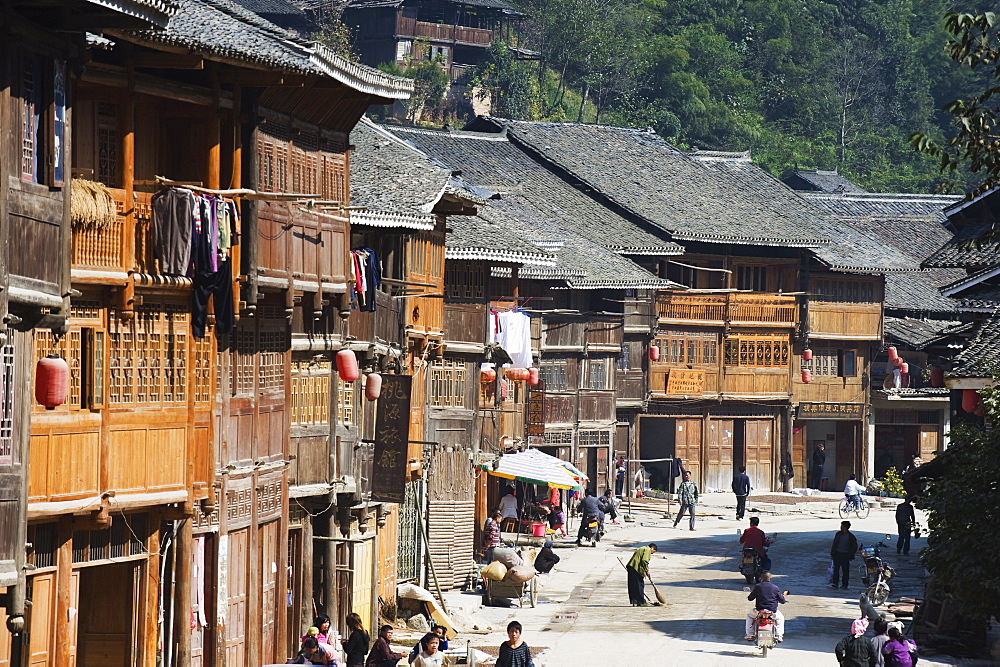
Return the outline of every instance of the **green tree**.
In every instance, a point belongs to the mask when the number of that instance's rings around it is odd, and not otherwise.
[[[529,63],[518,60],[508,44],[502,40],[495,40],[488,49],[482,65],[477,69],[474,79],[474,85],[481,87],[480,99],[490,99],[490,112],[493,116],[517,120],[532,120],[536,118],[539,94],[537,80],[532,67]]]
[[[983,72],[987,78],[985,90],[953,100],[944,106],[944,111],[949,114],[953,135],[943,143],[936,142],[925,132],[915,132],[909,138],[916,149],[938,158],[941,170],[955,172],[964,164],[981,179],[971,194],[976,195],[1000,185],[1000,135],[997,128],[997,116],[1000,108],[1000,25],[994,12],[972,13],[949,12],[945,19],[946,29],[950,35],[949,52],[951,59],[974,72]],[[995,228],[990,235],[995,236],[999,233]]]
[[[942,471],[940,475],[927,481],[917,505],[927,513],[929,533],[927,547],[921,550],[920,557],[922,563],[932,574],[936,583],[944,587],[961,602],[962,615],[972,619],[988,620],[992,616],[1000,617],[1000,573],[995,566],[995,555],[1000,549],[1000,533],[996,529],[1000,516],[1000,483],[996,473],[1000,452],[1000,428],[995,427],[1000,417],[1000,389],[994,388],[980,390],[988,428],[966,421],[953,426],[949,446],[934,462]]]
[[[408,100],[403,101],[407,111],[407,120],[415,124],[421,117],[425,111],[440,104],[450,85],[450,79],[447,73],[441,66],[440,58],[432,60],[411,60],[404,69],[395,63],[388,63],[378,66],[382,71],[414,80],[414,91]]]

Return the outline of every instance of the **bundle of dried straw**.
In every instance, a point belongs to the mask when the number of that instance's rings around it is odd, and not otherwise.
[[[101,183],[80,178],[73,178],[71,184],[71,219],[73,230],[104,229],[114,224],[116,219],[116,204],[107,187]]]

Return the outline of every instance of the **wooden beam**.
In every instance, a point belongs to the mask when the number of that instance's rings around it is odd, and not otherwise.
[[[175,598],[174,605],[174,619],[175,665],[189,665],[191,661],[191,612],[192,606],[191,591],[192,561],[193,545],[192,522],[189,518],[181,521],[175,540],[176,560],[175,564],[174,589]]]
[[[151,53],[140,53],[135,55],[132,60],[133,67],[142,67],[168,69],[199,70],[204,69],[204,60],[200,55],[194,54],[181,54],[149,52]]]
[[[310,79],[306,77],[275,72],[237,70],[220,71],[219,79],[223,83],[236,84],[246,87],[304,87]]]
[[[73,549],[72,536],[73,530],[71,517],[60,517],[56,527],[56,603],[54,616],[56,620],[53,630],[53,645],[49,648],[54,659],[53,665],[69,665],[75,663],[75,655],[71,655],[71,646],[66,636],[77,636],[74,626],[80,616],[70,620],[70,609],[73,605],[72,596],[72,563]],[[61,633],[55,630],[57,628],[64,629]]]
[[[141,570],[141,582],[139,594],[140,611],[138,632],[140,657],[135,664],[144,667],[156,667],[159,637],[157,628],[160,569],[160,514],[154,507],[146,516],[149,535],[146,541],[147,560]]]

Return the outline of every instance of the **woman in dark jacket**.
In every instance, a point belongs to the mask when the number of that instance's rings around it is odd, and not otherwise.
[[[341,639],[346,658],[347,667],[363,667],[370,644],[370,638],[368,633],[364,630],[361,618],[357,613],[349,613],[345,619],[350,632],[348,639]]]

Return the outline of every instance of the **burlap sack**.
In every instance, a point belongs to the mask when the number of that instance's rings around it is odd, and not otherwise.
[[[514,583],[523,583],[529,581],[536,573],[533,567],[523,565],[517,566],[508,569],[505,576],[504,581]]]
[[[488,579],[495,581],[499,581],[503,580],[507,573],[507,567],[502,563],[498,561],[494,561],[481,570],[482,575]]]

